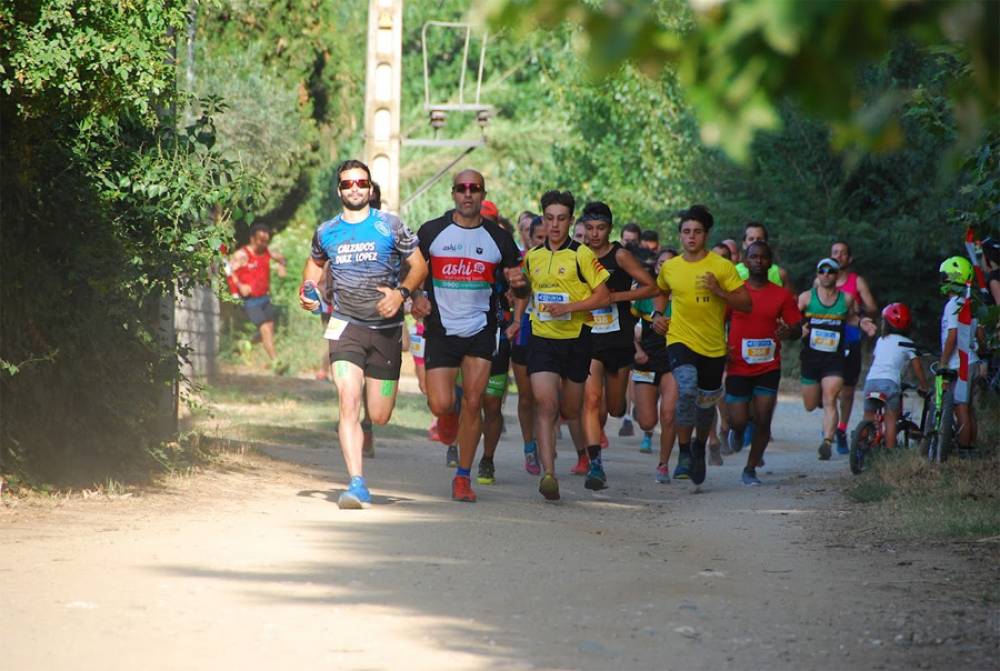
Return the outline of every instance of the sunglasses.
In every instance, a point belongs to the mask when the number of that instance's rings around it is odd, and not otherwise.
[[[476,194],[484,192],[484,186],[477,183],[458,183],[453,185],[452,190],[453,193],[467,193]]]
[[[341,180],[339,183],[339,190],[346,191],[356,186],[358,189],[366,189],[370,187],[371,183],[369,179],[361,178],[363,179],[355,179]]]
[[[838,271],[828,267],[824,267],[817,270],[817,274],[823,275],[824,274],[834,274]]]

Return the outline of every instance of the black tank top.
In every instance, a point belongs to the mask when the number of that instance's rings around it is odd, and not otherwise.
[[[634,348],[634,335],[635,317],[631,314],[629,301],[619,301],[604,309],[593,311],[594,323],[592,330],[593,350],[599,350],[618,348]],[[633,281],[631,275],[620,267],[616,259],[617,251],[624,248],[617,242],[613,242],[611,249],[607,254],[599,258],[600,263],[609,271],[610,277],[606,284],[610,292],[623,292],[631,289]]]

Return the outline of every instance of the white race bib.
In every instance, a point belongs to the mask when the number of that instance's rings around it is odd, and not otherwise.
[[[413,356],[419,358],[424,357],[425,345],[425,340],[423,336],[415,334],[411,334],[410,339],[410,351]]]
[[[632,382],[655,384],[655,371],[647,371],[633,370],[632,375]]]
[[[336,318],[331,318],[328,323],[324,334],[324,338],[333,341],[339,340],[348,323],[347,321]]]
[[[618,308],[618,304],[590,311],[593,319],[592,333],[598,334],[618,332],[620,328]]]
[[[744,361],[748,364],[761,364],[773,362],[775,360],[776,344],[773,339],[747,339],[742,339],[741,355]]]
[[[830,353],[837,352],[841,335],[839,331],[835,331],[817,328],[812,328],[810,331],[809,344],[810,348],[816,351]]]
[[[536,292],[534,295],[534,303],[539,321],[569,321],[571,318],[571,312],[558,317],[552,317],[545,308],[545,304],[556,303],[566,304],[570,302],[568,293],[556,292]]]

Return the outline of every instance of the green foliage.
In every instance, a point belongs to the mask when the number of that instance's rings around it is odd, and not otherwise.
[[[5,412],[0,430],[0,460],[13,460],[4,467],[83,480],[122,466],[138,456],[144,443],[156,439],[154,424],[161,390],[177,380],[177,352],[160,344],[157,332],[159,299],[209,277],[219,244],[230,239],[230,212],[251,207],[260,186],[215,149],[214,117],[225,108],[215,99],[202,100],[196,121],[178,133],[172,110],[180,103],[171,59],[172,35],[184,27],[187,3],[84,4],[52,0],[30,9],[5,2],[0,22],[8,39],[0,49],[3,104],[0,110],[4,238],[0,251],[1,359],[9,364],[0,379]]]
[[[866,149],[899,148],[901,140],[898,123],[893,112],[907,97],[887,94],[866,102],[856,95],[855,84],[859,68],[879,61],[901,33],[928,47],[946,45],[968,66],[953,72],[948,106],[963,111],[959,125],[968,144],[974,143],[985,124],[993,125],[1000,91],[1000,69],[998,4],[989,0],[927,0],[920,2],[859,2],[774,0],[706,1],[692,2],[694,26],[691,30],[679,2],[559,0],[552,1],[496,0],[488,12],[494,24],[511,27],[515,34],[523,34],[538,26],[552,27],[566,20],[582,27],[587,39],[580,41],[593,71],[600,77],[616,72],[621,63],[630,60],[649,73],[673,64],[700,122],[702,139],[741,161],[747,160],[754,133],[778,128],[781,106],[789,98],[815,116],[832,122],[838,146],[860,146]]]

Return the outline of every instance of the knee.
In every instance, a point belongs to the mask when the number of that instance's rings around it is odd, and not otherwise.
[[[537,415],[551,419],[555,418],[559,411],[558,403],[556,399],[542,398],[537,398],[533,405]]]
[[[590,411],[599,410],[601,405],[602,395],[599,389],[589,389],[585,391],[583,402],[585,408]]]
[[[454,410],[454,398],[449,396],[428,396],[428,407],[435,416],[439,416],[451,414]]]
[[[388,423],[391,418],[392,409],[382,410],[373,411],[369,410],[369,418],[373,424],[380,425],[384,425]]]
[[[472,392],[464,389],[462,397],[462,408],[464,412],[472,413],[476,414],[481,413],[484,407],[484,394],[481,392]]]

